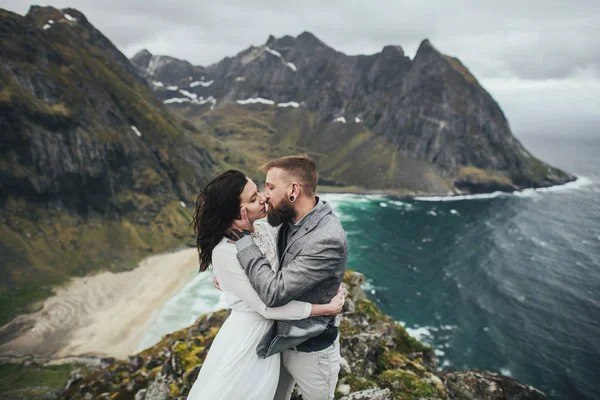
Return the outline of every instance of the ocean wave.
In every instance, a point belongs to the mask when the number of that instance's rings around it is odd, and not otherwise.
[[[361,285],[361,289],[363,289],[363,291],[369,292],[375,288],[371,280],[367,280],[366,282]]]
[[[340,221],[344,222],[355,221],[357,217],[349,213],[346,213],[342,211],[340,211],[340,209],[334,205],[332,205],[333,211],[334,209],[335,214],[339,219]]]
[[[588,187],[594,183],[592,180],[586,177],[580,177],[576,180],[562,185],[558,185],[544,188],[530,189],[525,189],[521,191],[517,191],[512,193],[496,191],[498,192],[482,194],[448,196],[423,196],[415,197],[414,200],[419,201],[439,202],[450,201],[477,200],[484,200],[502,197],[508,197],[512,196],[519,197],[532,197],[536,196],[540,193],[568,192],[574,190],[579,190]]]
[[[338,202],[347,202],[351,201],[352,203],[363,202],[370,202],[374,200],[378,200],[383,199],[386,195],[378,194],[365,194],[343,193],[328,193],[320,195],[324,201],[340,203]]]
[[[221,294],[213,285],[212,277],[212,273],[199,273],[189,282],[183,288],[183,289],[170,299],[167,302],[160,311],[156,312],[149,320],[145,333],[138,347],[139,352],[157,343],[165,335],[186,327],[193,323],[201,315],[218,310],[225,307]]]
[[[408,334],[416,339],[421,342],[427,345],[431,345],[434,339],[434,337],[431,331],[431,327],[417,327],[411,328],[404,326]]]
[[[532,189],[525,189],[521,191],[515,192],[514,191],[513,195],[519,197],[531,197],[536,196],[540,193],[552,193],[569,192],[573,190],[579,190],[587,187],[595,183],[590,179],[586,177],[580,177],[576,180],[562,185],[553,186],[544,188]]]
[[[502,196],[509,195],[505,192],[492,192],[494,193],[484,194],[461,195],[451,196],[423,196],[415,197],[414,200],[419,201],[439,202],[450,201],[475,200],[483,200],[490,199]]]

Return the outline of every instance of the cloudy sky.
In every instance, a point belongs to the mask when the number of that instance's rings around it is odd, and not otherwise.
[[[178,0],[161,1],[155,0],[57,0],[50,4],[58,8],[73,7],[82,12],[129,57],[144,47],[154,54],[164,54],[187,60],[197,65],[208,65],[235,54],[251,45],[262,45],[269,36],[296,35],[308,30],[337,50],[351,55],[376,53],[389,44],[401,45],[408,56],[413,57],[422,39],[427,38],[443,53],[458,57],[491,93],[502,106],[516,135],[546,134],[577,135],[600,134],[600,0],[462,0],[361,0],[306,0],[300,1],[270,0],[222,0],[218,1]],[[26,0],[0,0],[0,6],[23,15],[30,8]]]

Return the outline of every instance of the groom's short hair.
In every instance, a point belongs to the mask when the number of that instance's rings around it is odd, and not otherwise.
[[[280,168],[289,173],[291,177],[301,183],[309,195],[315,193],[318,182],[318,174],[315,162],[306,154],[300,155],[293,155],[281,157],[270,161],[264,164],[261,169],[266,172],[273,168]]]

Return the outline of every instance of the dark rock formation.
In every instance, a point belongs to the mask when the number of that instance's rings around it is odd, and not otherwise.
[[[77,11],[71,9],[59,10],[51,8],[32,7],[26,18],[7,12],[2,13],[3,44],[0,71],[3,83],[0,121],[3,131],[0,159],[3,163],[2,176],[2,203],[9,196],[47,204],[55,204],[81,213],[96,212],[102,214],[115,210],[127,213],[131,209],[116,200],[116,195],[124,189],[164,198],[172,193],[183,200],[194,195],[200,182],[210,170],[212,163],[207,153],[184,139],[185,131],[180,125],[181,121],[170,115],[162,105],[151,98],[147,89],[127,59]],[[47,29],[43,29],[49,19],[55,22]]]
[[[455,399],[460,400],[478,399],[487,400],[518,400],[522,399],[541,400],[545,399],[545,395],[540,391],[532,387],[521,384],[517,380],[487,371],[470,370],[472,371],[458,371],[443,373],[442,378],[449,392]]]
[[[512,134],[508,122],[499,106],[459,60],[440,53],[427,39],[422,42],[414,59],[410,61],[400,46],[387,46],[379,53],[366,56],[348,56],[329,47],[309,32],[295,37],[287,36],[277,39],[271,35],[264,46],[252,47],[205,68],[192,66],[182,61],[142,52],[132,60],[140,72],[152,79],[162,79],[161,86],[152,85],[155,96],[193,120],[202,128],[208,124],[212,133],[254,135],[256,128],[238,124],[231,130],[231,118],[222,118],[217,108],[225,107],[228,114],[242,114],[241,107],[251,110],[252,118],[270,127],[275,135],[259,137],[274,149],[269,156],[297,151],[307,151],[320,161],[321,176],[332,183],[375,189],[387,189],[422,194],[473,193],[516,190],[528,187],[540,187],[564,183],[574,179],[572,175],[546,165],[532,156]],[[231,107],[236,101],[259,98],[269,101]],[[206,113],[212,109],[218,120]],[[290,102],[300,103],[295,110]],[[202,73],[188,76],[196,69]]]

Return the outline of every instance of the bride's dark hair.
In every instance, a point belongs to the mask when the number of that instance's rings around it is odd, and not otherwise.
[[[196,200],[196,208],[193,218],[192,223],[196,236],[196,242],[200,260],[200,271],[205,271],[212,262],[212,251],[221,240],[236,218],[240,218],[241,195],[247,182],[246,176],[238,170],[229,170],[218,174],[203,188]]]

